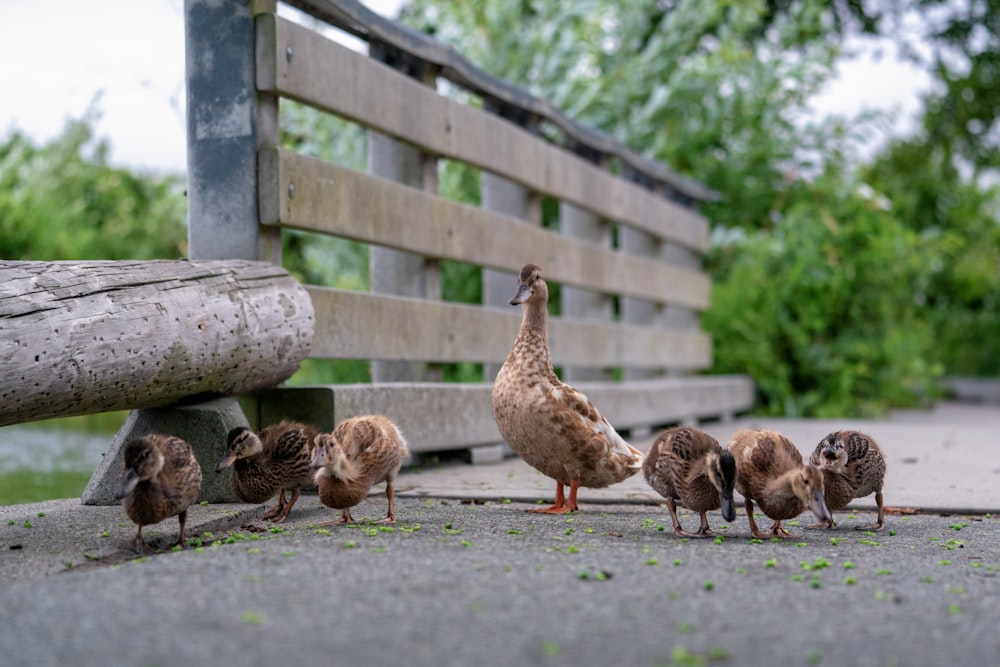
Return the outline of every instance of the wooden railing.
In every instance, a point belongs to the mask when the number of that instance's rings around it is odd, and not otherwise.
[[[446,46],[371,12],[359,3],[328,0],[292,0],[290,5],[369,43],[369,55],[353,51],[313,29],[279,16],[273,3],[259,4],[254,19],[255,149],[258,195],[255,224],[260,258],[280,262],[280,230],[286,228],[337,236],[370,244],[371,292],[306,286],[315,308],[316,328],[311,357],[373,360],[373,384],[289,389],[300,397],[289,401],[266,393],[261,415],[266,421],[299,409],[301,418],[331,410],[336,421],[360,412],[385,412],[399,421],[415,452],[498,443],[488,399],[492,378],[511,346],[521,314],[505,304],[514,290],[516,271],[527,261],[541,265],[549,281],[562,284],[561,316],[551,323],[552,357],[567,379],[581,386],[620,429],[639,430],[662,424],[728,415],[752,407],[753,389],[748,377],[695,375],[711,365],[712,342],[699,325],[698,313],[709,306],[710,279],[700,268],[700,257],[708,248],[708,223],[697,211],[697,202],[714,196],[710,190],[632,152],[608,136],[575,123],[550,104],[477,69]],[[281,100],[292,100],[368,128],[368,174],[305,156],[280,146]],[[455,260],[483,268],[483,303],[479,306],[441,301],[440,260]],[[481,170],[481,208],[446,200],[437,194],[438,160],[453,160]],[[487,375],[480,384],[433,383],[433,363],[483,362]],[[541,198],[559,200],[558,232],[541,226]],[[481,108],[437,92],[439,78],[483,101]],[[197,249],[212,256],[227,256],[225,244]],[[189,0],[189,36],[194,8],[203,3]]]
[[[347,0],[291,0],[288,4],[323,22],[306,27],[279,14],[275,0],[186,0],[189,238],[190,262],[0,266],[11,277],[0,291],[0,340],[8,351],[8,371],[39,382],[7,399],[2,423],[121,408],[135,408],[84,496],[86,502],[114,502],[111,493],[124,438],[143,429],[168,428],[192,441],[204,465],[221,454],[226,429],[244,418],[234,401],[195,403],[224,394],[245,394],[242,404],[251,422],[262,424],[288,417],[309,420],[324,428],[352,415],[379,411],[398,421],[414,452],[468,449],[481,459],[503,453],[490,404],[491,381],[512,345],[521,315],[507,304],[521,265],[536,262],[559,291],[558,315],[550,324],[552,356],[564,377],[586,392],[615,426],[634,435],[660,425],[728,416],[753,406],[753,387],[749,377],[698,375],[711,366],[713,341],[700,327],[699,314],[709,306],[710,279],[699,267],[708,245],[708,223],[697,211],[698,203],[714,196],[711,190],[635,153],[607,135],[577,124],[546,101],[482,72],[447,47]],[[371,290],[352,291],[321,285],[298,285],[283,267],[282,236],[289,229],[356,240],[368,246]],[[292,100],[367,129],[368,170],[364,173],[288,150],[281,142],[283,100]],[[279,388],[306,355],[313,358],[371,360],[372,383]],[[480,171],[481,207],[438,196],[439,161],[458,161]],[[482,268],[482,304],[443,301],[441,265],[447,259]],[[482,382],[441,382],[440,363],[483,364]],[[347,48],[326,35],[336,29],[368,42],[368,55]],[[542,226],[542,203],[558,201],[558,221]],[[461,97],[441,95],[436,84],[443,78]],[[228,493],[221,485],[203,497],[221,499]]]

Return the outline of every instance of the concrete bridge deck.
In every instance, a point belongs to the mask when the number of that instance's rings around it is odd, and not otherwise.
[[[540,499],[551,500],[552,484],[514,458],[495,465],[448,464],[407,471],[400,477],[399,523],[389,531],[375,526],[316,528],[334,513],[306,495],[283,527],[262,526],[256,505],[213,505],[192,507],[188,532],[205,546],[137,560],[126,549],[135,529],[120,507],[87,507],[72,499],[0,508],[0,654],[5,665],[210,663],[223,655],[253,666],[291,660],[297,663],[446,665],[669,664],[975,665],[992,663],[1000,646],[993,629],[1000,598],[1000,487],[996,440],[1000,419],[997,406],[943,404],[930,411],[899,412],[879,421],[742,420],[707,427],[722,441],[740,425],[758,424],[786,432],[805,450],[834,428],[860,428],[877,438],[889,458],[885,503],[905,511],[887,516],[887,530],[870,536],[850,529],[870,519],[865,498],[854,517],[838,513],[839,530],[823,532],[789,526],[796,538],[782,542],[751,542],[742,508],[732,526],[710,517],[722,540],[681,540],[670,534],[668,517],[638,477],[609,489],[581,492],[581,512],[569,517],[535,516],[521,511]],[[147,538],[163,545],[177,534],[175,520],[146,529]],[[375,493],[354,514],[377,519],[385,512],[384,497]],[[697,517],[685,510],[681,522],[694,523]]]

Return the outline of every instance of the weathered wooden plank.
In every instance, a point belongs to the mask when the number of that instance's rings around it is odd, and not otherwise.
[[[474,66],[451,48],[424,34],[374,13],[356,0],[285,0],[291,5],[363,39],[388,44],[438,68],[441,76],[482,97],[499,100],[511,108],[547,120],[564,132],[572,142],[604,154],[617,156],[631,168],[693,200],[715,200],[719,195],[702,184],[674,172],[661,163],[650,160],[635,153],[606,133],[574,122],[550,102],[504,80],[495,77]]]
[[[669,201],[538,138],[493,114],[456,102],[383,65],[339,45],[309,29],[269,15],[258,16],[258,89],[299,100],[408,142],[433,153],[466,162],[591,211],[701,252],[708,248],[708,222],[692,210]]]
[[[392,296],[307,286],[315,311],[317,336],[313,344],[312,356],[322,358],[385,359],[448,362],[502,362],[509,352],[520,322],[520,310],[510,307],[510,312],[446,302],[431,302]],[[711,340],[706,334],[552,318],[549,323],[553,364],[616,367],[625,366],[692,371],[707,368],[711,363]]]
[[[277,384],[290,376],[309,352],[313,334],[313,308],[307,293],[285,270],[263,262],[228,260],[224,261],[82,262],[0,262],[0,378],[0,425],[48,418],[123,409],[161,406],[189,398],[240,393]]]
[[[299,388],[281,388],[281,392],[301,393],[316,410],[325,414],[332,410],[335,421],[373,412],[385,414],[399,424],[413,452],[426,452],[489,445],[501,441],[492,412],[491,383],[386,383],[379,384],[329,385]],[[573,385],[586,394],[617,429],[632,429],[735,414],[753,407],[754,385],[747,376],[694,376],[684,378],[648,380],[619,383],[610,382],[578,383]]]
[[[705,273],[675,268],[655,260],[631,256],[576,239],[567,238],[519,220],[441,198],[345,168],[274,147],[264,147],[258,155],[262,181],[278,185],[260,193],[261,222],[320,232],[414,252],[428,257],[449,259],[516,272],[528,261],[541,265],[550,279],[610,294],[627,294],[662,303],[670,303],[698,310],[707,309],[710,283]]]

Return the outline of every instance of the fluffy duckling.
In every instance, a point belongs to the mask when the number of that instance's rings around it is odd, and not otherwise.
[[[235,494],[240,500],[249,503],[263,503],[279,493],[277,505],[265,511],[262,517],[277,523],[284,522],[299,496],[301,488],[312,486],[311,449],[312,441],[318,432],[314,426],[285,420],[266,427],[258,435],[245,427],[237,427],[231,430],[227,437],[227,450],[216,466],[217,474],[228,467],[233,466],[232,487]],[[285,492],[290,490],[291,498],[286,501]]]
[[[885,459],[877,443],[869,435],[856,431],[840,431],[829,434],[821,441],[810,456],[809,462],[823,471],[825,499],[830,510],[842,509],[855,498],[862,498],[874,492],[878,513],[876,522],[870,525],[858,526],[857,530],[882,530],[884,526],[884,510],[882,490],[886,468]],[[836,528],[832,518],[814,527],[827,528]]]
[[[679,536],[702,537],[714,536],[707,519],[707,512],[721,507],[723,517],[727,522],[735,519],[733,492],[736,475],[736,466],[732,453],[722,448],[716,439],[698,428],[676,427],[662,432],[657,436],[646,455],[642,468],[647,483],[667,500],[675,534]],[[701,518],[700,530],[692,533],[683,530],[677,516],[675,500],[680,500],[684,506],[699,513]]]
[[[493,411],[500,434],[512,449],[526,462],[556,482],[555,502],[551,507],[529,511],[561,514],[577,510],[577,494],[579,486],[599,488],[620,482],[634,474],[642,467],[643,454],[626,442],[583,394],[559,380],[552,368],[547,333],[547,311],[548,289],[540,268],[529,263],[520,271],[516,293],[508,303],[523,306],[522,322],[512,349],[497,376],[492,392]],[[570,488],[568,498],[563,494],[566,486]]]
[[[742,429],[733,435],[727,447],[734,456],[737,471],[736,488],[745,498],[746,511],[752,535],[760,539],[791,536],[781,526],[781,521],[793,518],[809,508],[821,522],[831,518],[824,497],[822,472],[814,465],[804,465],[801,454],[792,442],[778,432],[760,429]],[[761,533],[754,520],[753,501],[757,501],[764,514],[774,520],[769,534]]]
[[[320,500],[325,506],[342,510],[341,518],[318,524],[323,526],[341,523],[354,523],[350,508],[360,503],[368,494],[373,485],[385,482],[388,505],[387,516],[376,523],[395,523],[394,500],[394,481],[408,452],[407,444],[396,424],[383,415],[370,415],[348,419],[338,424],[332,434],[323,433],[315,436],[312,460]]]
[[[116,499],[123,499],[124,512],[139,526],[133,544],[135,551],[141,554],[149,550],[142,536],[142,526],[158,523],[172,516],[178,516],[180,529],[178,539],[172,546],[183,546],[185,527],[188,507],[196,501],[200,492],[202,480],[202,471],[190,445],[181,438],[154,434],[131,440],[125,445],[122,482],[115,494]]]

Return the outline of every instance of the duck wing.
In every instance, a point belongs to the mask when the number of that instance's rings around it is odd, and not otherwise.
[[[312,456],[311,448],[313,440],[318,433],[314,427],[298,423],[283,422],[268,427],[261,432],[261,438],[264,443],[267,460],[266,468],[272,473],[279,487],[312,486],[314,472],[311,466]]]
[[[778,433],[771,431],[762,431],[756,438],[750,449],[749,462],[762,479],[770,480],[779,477],[790,470],[802,465],[802,455],[789,439]]]
[[[703,431],[682,427],[677,429],[671,443],[672,458],[675,468],[675,482],[679,496],[683,499],[701,493],[700,487],[706,481],[704,460],[714,451],[721,452],[721,447],[715,439]]]
[[[629,468],[636,469],[641,468],[644,457],[643,453],[626,442],[594,405],[583,393],[564,383],[559,382],[541,394],[541,402],[565,435],[575,442],[592,442],[596,440],[604,444],[604,455],[625,459]],[[595,434],[600,437],[594,439]]]
[[[858,497],[881,490],[886,468],[885,460],[877,444],[864,434],[859,432],[850,432],[842,434],[840,439],[849,456],[845,466],[844,475],[849,481]]]
[[[293,462],[309,456],[311,443],[317,432],[314,428],[301,424],[290,424],[285,422],[266,427],[261,433],[261,438],[265,445],[265,452],[270,459],[275,462]]]
[[[160,488],[174,511],[179,511],[194,502],[199,495],[202,481],[202,471],[189,443],[179,437],[172,436],[165,438],[158,438],[154,440],[155,445],[159,448],[164,458],[164,465],[159,475],[161,481]]]

